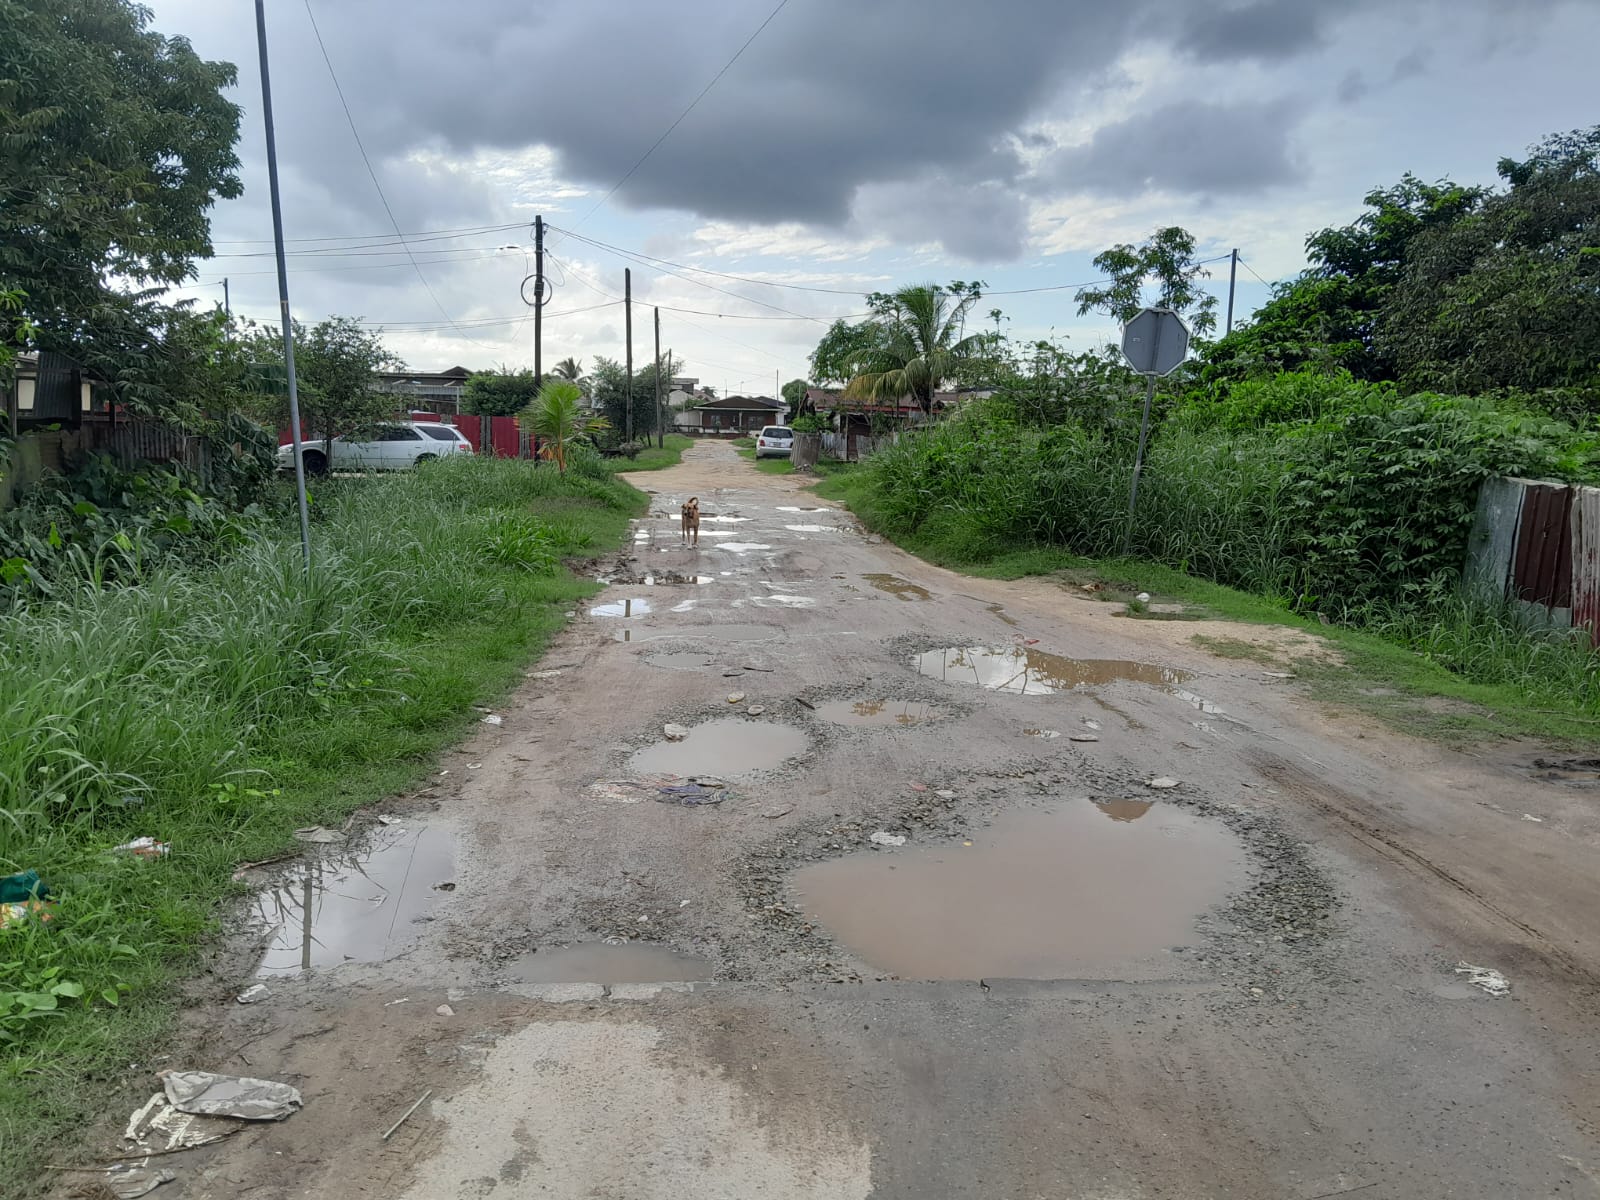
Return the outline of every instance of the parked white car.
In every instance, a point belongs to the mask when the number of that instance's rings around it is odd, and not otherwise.
[[[331,467],[341,470],[404,470],[414,468],[417,464],[455,454],[474,453],[472,443],[454,426],[440,422],[407,422],[383,425],[369,440],[355,440],[340,436],[332,440],[331,455],[327,439],[315,439],[302,442],[302,457],[307,474],[321,475]],[[293,443],[279,447],[278,464],[281,469],[293,469]]]
[[[793,441],[793,432],[790,428],[782,426],[767,426],[762,428],[756,440],[756,459],[769,456],[778,457],[789,457],[792,451]]]

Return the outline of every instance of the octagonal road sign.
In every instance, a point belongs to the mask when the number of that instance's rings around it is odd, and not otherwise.
[[[1124,356],[1135,371],[1143,375],[1166,376],[1178,367],[1187,355],[1190,333],[1177,312],[1167,308],[1145,308],[1124,325],[1121,348]]]

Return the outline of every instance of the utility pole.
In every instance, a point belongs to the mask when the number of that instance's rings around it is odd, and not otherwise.
[[[542,387],[542,309],[544,301],[544,224],[541,215],[536,215],[534,226],[535,238],[535,275],[536,291],[534,321],[534,371],[536,378],[536,387]]]
[[[1238,248],[1234,248],[1231,253],[1230,260],[1230,278],[1228,296],[1225,336],[1231,333],[1233,323],[1234,303],[1237,267],[1239,258]]]
[[[264,0],[255,1],[270,196],[288,394],[291,439],[305,571],[310,574],[311,566],[308,508],[302,447],[300,414],[294,354],[294,337],[289,298],[270,83],[264,4]]]
[[[225,314],[231,321],[231,307],[229,281],[226,276],[222,281],[224,292],[224,302]]]
[[[662,369],[660,342],[660,324],[659,307],[655,306],[654,311],[655,389],[655,399],[658,448],[664,448],[665,421],[663,407]]]
[[[625,412],[625,441],[631,444],[634,439],[633,390],[633,359],[631,297],[631,269],[625,269],[625,291],[626,365],[627,378]]]

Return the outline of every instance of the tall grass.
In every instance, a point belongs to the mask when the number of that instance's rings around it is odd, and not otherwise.
[[[0,874],[38,869],[59,898],[52,920],[0,930],[0,1194],[18,1194],[31,1147],[83,1104],[82,1077],[140,1055],[127,1041],[159,1024],[169,981],[210,930],[235,864],[279,851],[295,826],[331,819],[406,782],[466,724],[472,702],[494,694],[561,625],[565,609],[592,586],[559,568],[559,559],[616,544],[642,497],[587,459],[562,476],[549,467],[474,459],[440,462],[410,475],[326,482],[313,493],[314,568],[303,571],[296,528],[263,519],[241,546],[207,565],[172,560],[117,587],[99,587],[88,574],[57,576],[50,595],[18,600],[0,615]],[[22,1017],[17,994],[38,992],[54,980],[71,982],[53,1015]],[[148,862],[108,851],[139,835],[171,843],[169,857]]]

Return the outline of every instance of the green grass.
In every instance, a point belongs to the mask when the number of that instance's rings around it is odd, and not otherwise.
[[[1519,626],[1509,614],[1459,602],[1424,613],[1370,620],[1366,629],[1324,624],[1319,618],[1294,613],[1282,602],[1195,577],[1170,567],[1138,559],[1094,559],[1075,555],[1057,546],[1018,545],[997,554],[976,553],[969,538],[939,536],[952,526],[936,522],[909,533],[888,522],[870,470],[824,478],[815,489],[818,495],[844,503],[868,526],[907,550],[941,566],[986,578],[1056,577],[1065,585],[1100,581],[1104,600],[1124,602],[1144,590],[1157,602],[1180,602],[1195,616],[1293,628],[1321,641],[1331,653],[1273,659],[1316,699],[1366,713],[1401,731],[1458,745],[1495,737],[1521,737],[1589,745],[1600,739],[1600,712],[1582,698],[1592,692],[1594,656],[1569,638],[1549,638]],[[1258,657],[1258,649],[1241,639],[1199,642],[1222,657]]]
[[[618,546],[645,497],[588,460],[562,476],[549,467],[514,460],[453,460],[394,477],[325,481],[314,488],[314,571],[305,576],[293,525],[268,523],[214,564],[164,566],[113,589],[62,579],[53,597],[0,612],[0,874],[36,868],[56,895],[54,919],[0,930],[0,1192],[25,1195],[47,1148],[125,1100],[127,1063],[149,1061],[173,1027],[177,984],[216,934],[236,864],[294,850],[293,828],[327,823],[412,785],[476,717],[470,706],[503,694],[564,623],[564,613],[596,586],[558,564]],[[146,835],[172,843],[171,855],[153,862],[107,852],[120,841]],[[53,1015],[21,1019],[15,993],[43,993],[61,983]]]
[[[662,469],[679,465],[684,452],[695,443],[693,438],[679,434],[667,434],[664,440],[665,445],[659,448],[652,446],[640,452],[635,458],[619,469],[628,472]]]
[[[739,450],[753,450],[755,446],[755,438],[746,436],[734,439],[729,443]]]
[[[792,475],[796,473],[789,458],[756,458],[753,442],[749,448],[740,447],[735,443],[741,456],[751,463],[754,468],[764,474],[775,475]],[[847,475],[855,469],[858,464],[826,459],[818,462],[810,476],[817,478],[839,477]]]

